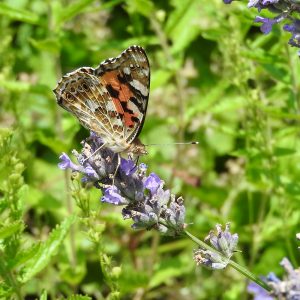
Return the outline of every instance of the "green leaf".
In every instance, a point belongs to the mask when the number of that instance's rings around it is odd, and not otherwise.
[[[0,83],[1,87],[9,91],[20,92],[26,92],[30,90],[31,84],[26,82],[23,82],[15,80],[0,80]]]
[[[294,149],[280,147],[276,147],[274,150],[274,155],[277,156],[285,156],[295,154],[297,151]]]
[[[143,287],[146,288],[148,284],[150,279],[148,274],[145,271],[141,270],[138,272],[136,272],[136,269],[133,269],[132,266],[127,264],[122,267],[122,268],[127,271],[122,273],[119,279],[120,287],[122,292],[124,293],[133,292],[137,290],[137,288]]]
[[[9,237],[14,234],[23,230],[24,229],[24,225],[22,221],[18,221],[7,225],[5,225],[2,227],[0,227],[0,239],[3,239]]]
[[[48,238],[45,242],[41,244],[41,246],[38,251],[31,260],[29,260],[23,270],[22,274],[19,279],[20,281],[24,283],[30,280],[34,276],[45,268],[48,264],[53,256],[55,256],[61,245],[71,226],[76,220],[76,215],[71,215],[66,219],[58,226],[51,232]]]
[[[92,298],[88,296],[78,295],[73,295],[69,297],[68,296],[67,300],[91,300]]]
[[[35,14],[30,11],[21,9],[17,9],[13,7],[3,3],[0,3],[0,15],[2,15],[14,20],[22,21],[23,22],[33,24],[38,24],[39,22],[39,16]]]
[[[50,136],[46,136],[43,132],[39,131],[36,134],[36,139],[42,144],[48,147],[54,152],[57,154],[59,154],[65,151],[69,147],[67,143],[56,137]]]
[[[8,265],[9,269],[12,269],[20,266],[33,257],[39,250],[41,246],[41,243],[37,243],[24,250],[17,253],[16,257],[13,258],[8,261]]]
[[[163,69],[153,72],[153,74],[151,76],[151,89],[155,90],[156,88],[161,87],[166,85],[168,81],[171,77],[172,76],[172,72],[168,70],[164,70]]]
[[[181,1],[177,5],[176,9],[171,15],[169,19],[166,27],[166,31],[169,37],[172,39],[173,43],[171,50],[173,54],[179,53],[185,49],[196,37],[200,32],[201,29],[199,25],[199,11],[201,11],[201,3],[196,0],[190,0],[188,1]]]
[[[79,285],[85,276],[87,272],[86,267],[86,258],[83,256],[78,256],[75,267],[68,262],[66,263],[61,262],[59,263],[59,267],[62,280],[67,283],[74,286]]]
[[[47,291],[45,290],[43,290],[41,296],[40,295],[40,300],[47,300]]]
[[[199,101],[199,97],[197,94],[197,99],[194,100],[195,104],[187,108],[186,114],[186,118],[189,120],[196,114],[200,112],[206,112],[206,111],[211,109],[211,107],[216,104],[214,103],[219,103],[223,96],[224,92],[228,87],[231,83],[226,80],[222,81],[220,81],[216,86],[204,95],[202,96],[200,100]],[[239,97],[235,96],[236,97],[235,104],[243,100]],[[229,102],[229,98],[228,96],[228,100]]]
[[[156,287],[165,282],[171,278],[182,275],[182,274],[186,273],[187,267],[188,269],[188,265],[185,261],[184,263],[182,257],[177,256],[179,257],[172,257],[167,259],[163,261],[159,267],[151,277],[149,284],[149,287],[152,288]]]
[[[1,144],[4,143],[2,142],[12,136],[13,133],[11,129],[3,127],[4,128],[0,128],[0,144],[2,146]]]
[[[43,51],[47,51],[55,54],[60,52],[60,44],[58,40],[53,38],[46,38],[48,39],[41,40],[29,39],[29,40],[34,47],[39,50]]]
[[[96,0],[79,0],[77,1],[72,1],[68,6],[64,8],[63,13],[63,19],[61,20],[65,21],[73,18],[79,14],[84,12],[87,7],[93,2]]]
[[[12,299],[11,296],[13,293],[13,289],[10,287],[4,282],[0,282],[0,295],[1,299]]]
[[[73,1],[67,6],[62,6],[62,5],[59,1],[54,2],[52,7],[54,16],[55,27],[59,28],[62,24],[78,15],[79,14],[85,12],[88,8],[92,2],[96,1],[94,0],[79,0],[77,1]]]
[[[147,0],[130,0],[132,1],[127,1],[128,12],[131,14],[135,12],[137,12],[143,15],[144,16],[148,17],[153,13],[154,9],[154,5],[151,1]]]

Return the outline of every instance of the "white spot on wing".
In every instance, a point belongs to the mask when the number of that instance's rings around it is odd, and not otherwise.
[[[149,77],[149,69],[148,68],[144,68],[143,70],[142,68],[142,71],[146,77]]]
[[[129,75],[131,73],[130,68],[126,67],[124,67],[123,70],[125,74]]]
[[[135,79],[133,79],[130,83],[133,87],[141,92],[143,96],[148,96],[148,88],[139,81]]]
[[[93,101],[92,101],[88,99],[86,99],[86,102],[85,100],[87,106],[91,109],[92,112],[95,112],[98,107],[99,109],[99,105]]]

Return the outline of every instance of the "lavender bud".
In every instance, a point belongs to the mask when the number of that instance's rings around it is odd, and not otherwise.
[[[197,265],[202,265],[210,269],[216,269],[214,270],[223,269],[228,265],[229,259],[226,259],[217,253],[209,250],[203,250],[201,249],[194,252],[194,259]]]
[[[218,251],[219,251],[223,254],[228,258],[230,258],[233,254],[235,252],[238,241],[238,236],[235,232],[235,234],[231,234],[230,231],[230,223],[226,223],[224,232],[223,230],[222,232],[222,226],[219,224],[216,225],[216,234],[212,229],[209,234],[205,239],[205,241],[209,240],[211,245]]]

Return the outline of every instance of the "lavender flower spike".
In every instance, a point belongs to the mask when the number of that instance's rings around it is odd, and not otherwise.
[[[255,295],[254,298],[256,300],[275,300],[266,290],[257,284],[253,282],[250,282],[247,288],[248,293]]]
[[[230,225],[231,224],[227,223],[223,232],[222,226],[218,224],[216,226],[216,233],[212,230],[206,238],[205,241],[209,240],[213,248],[215,248],[217,251],[206,250],[202,249],[197,250],[194,254],[194,259],[197,265],[203,265],[211,269],[224,269],[228,264],[231,257],[235,251],[238,241],[238,234],[230,234]],[[222,255],[220,253],[221,251]]]
[[[280,264],[285,270],[286,274],[283,280],[279,279],[275,274],[271,272],[264,280],[271,288],[272,290],[271,294],[269,295],[264,292],[262,292],[260,287],[259,287],[254,283],[250,283],[248,287],[248,292],[256,294],[255,299],[269,300],[272,299],[285,299],[296,300],[300,299],[300,268],[294,269],[291,263],[287,258],[283,258]],[[261,296],[264,295],[264,297]]]
[[[248,0],[248,8],[252,7],[257,8],[258,12],[261,12],[261,10],[265,9],[275,14],[274,18],[266,18],[261,16],[257,16],[254,21],[262,23],[261,27],[261,31],[265,34],[270,33],[274,24],[282,22],[286,23],[283,27],[284,30],[290,32],[292,35],[288,42],[291,46],[300,48],[300,22],[299,17],[297,17],[296,13],[300,13],[300,0]],[[233,1],[227,0],[223,0],[224,4],[229,4]]]
[[[273,292],[272,294],[277,297],[275,298],[282,299],[300,299],[300,269],[294,269],[291,263],[287,258],[283,258],[280,264],[285,270],[286,272],[286,276],[283,281],[279,279],[275,276],[268,276],[268,283],[272,288]]]
[[[185,214],[185,209],[182,198],[177,198],[168,190],[164,189],[164,182],[154,172],[147,176],[147,167],[144,163],[137,166],[132,160],[128,160],[121,158],[121,163],[118,167],[118,155],[107,148],[100,148],[103,144],[102,140],[95,134],[91,133],[90,137],[81,143],[83,147],[80,154],[73,149],[73,153],[77,159],[78,164],[74,164],[66,154],[62,154],[60,158],[62,161],[59,166],[63,169],[70,168],[85,175],[84,181],[93,183],[94,186],[102,191],[101,201],[107,203],[124,206],[122,213],[124,219],[131,218],[133,222],[132,229],[154,229],[164,234],[173,236],[181,234],[186,225],[184,224]]]

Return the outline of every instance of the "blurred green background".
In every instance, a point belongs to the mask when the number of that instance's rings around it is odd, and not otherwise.
[[[140,159],[149,166],[149,171],[159,174],[174,194],[184,197],[190,231],[202,240],[217,223],[231,222],[232,231],[239,234],[240,239],[236,261],[245,266],[258,275],[273,271],[280,275],[279,261],[286,255],[296,267],[299,263],[295,235],[300,229],[299,209],[300,205],[299,122],[299,91],[300,69],[296,50],[287,45],[289,36],[276,26],[270,35],[263,35],[253,20],[258,12],[246,8],[247,1],[224,5],[221,0],[181,0],[153,1],[149,0],[107,1],[80,0],[76,1],[9,0],[0,2],[0,151],[1,155],[0,182],[0,297],[6,299],[250,299],[246,292],[247,280],[233,269],[211,271],[195,266],[192,257],[196,245],[187,239],[164,237],[155,232],[134,231],[130,228],[131,220],[122,221],[121,208],[100,203],[100,190],[81,188],[78,179],[70,181],[70,174],[58,169],[59,155],[63,152],[70,154],[72,149],[80,150],[80,141],[88,136],[88,131],[81,127],[75,119],[57,105],[52,91],[63,74],[82,66],[96,67],[103,59],[116,56],[130,45],[136,44],[145,47],[151,66],[151,89],[146,120],[140,137],[143,143],[169,143],[181,141],[199,141],[199,146],[149,146],[149,155]],[[76,203],[89,203],[89,215],[83,213]]]

